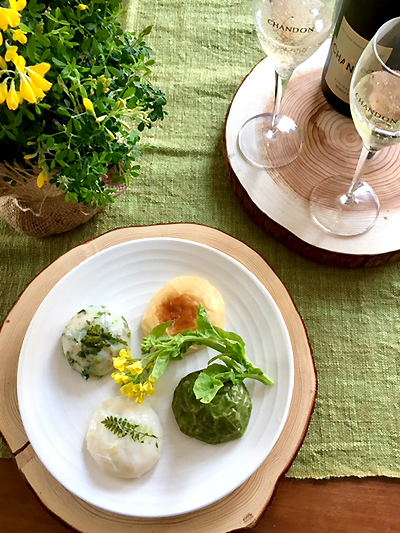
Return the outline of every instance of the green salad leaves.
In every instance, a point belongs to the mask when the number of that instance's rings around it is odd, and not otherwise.
[[[114,365],[119,371],[112,374],[115,381],[121,385],[121,392],[130,397],[136,397],[137,401],[143,401],[144,396],[154,392],[154,385],[163,375],[171,361],[181,359],[191,346],[205,345],[219,353],[210,359],[206,368],[200,372],[194,384],[193,389],[196,398],[203,403],[210,403],[226,382],[238,384],[247,378],[254,379],[266,385],[272,385],[273,381],[259,368],[252,363],[245,353],[245,343],[239,335],[211,325],[206,310],[200,305],[197,312],[197,331],[189,330],[175,336],[164,334],[171,322],[167,322],[157,326],[150,332],[149,336],[144,338],[141,345],[142,358],[134,359],[129,352],[125,350],[122,357],[115,358]]]

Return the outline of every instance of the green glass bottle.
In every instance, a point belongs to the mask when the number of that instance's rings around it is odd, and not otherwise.
[[[354,68],[362,52],[370,40],[382,24],[391,19],[400,16],[400,0],[343,0],[339,9],[337,21],[333,32],[331,44],[326,62],[323,71],[321,84],[324,95],[329,104],[336,110],[345,115],[350,117],[349,94],[350,82]]]

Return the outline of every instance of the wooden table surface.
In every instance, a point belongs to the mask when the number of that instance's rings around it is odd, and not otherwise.
[[[400,533],[400,479],[377,478],[346,478],[326,480],[296,480],[288,478],[281,479],[272,501],[256,526],[251,529],[236,530],[244,532],[270,533]],[[18,470],[14,461],[3,459],[0,463],[0,533],[20,533],[30,531],[41,533],[62,533],[74,531],[54,517],[45,509]]]

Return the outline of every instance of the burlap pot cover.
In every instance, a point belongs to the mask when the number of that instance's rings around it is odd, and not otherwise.
[[[40,170],[36,166],[29,169],[24,169],[6,162],[0,162],[0,217],[8,222],[17,232],[34,237],[44,237],[69,231],[87,222],[97,213],[103,209],[102,207],[93,208],[73,201],[67,202],[63,193],[54,185],[46,182],[40,189],[37,185],[37,176]],[[115,189],[113,196],[117,196],[126,190],[126,184],[121,182],[117,184],[113,184],[112,175],[113,169],[103,179],[106,187]]]
[[[48,197],[39,201],[28,201],[19,199],[12,196],[5,196],[0,198],[0,217],[7,221],[17,232],[34,237],[43,237],[55,234],[63,233],[75,228],[91,219],[101,208],[94,209],[74,202],[66,202],[63,195],[60,195],[52,197]]]

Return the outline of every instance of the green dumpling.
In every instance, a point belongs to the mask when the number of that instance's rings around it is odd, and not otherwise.
[[[225,383],[210,403],[203,403],[196,399],[193,389],[194,384],[201,371],[197,371],[184,376],[174,391],[172,405],[173,413],[180,429],[184,434],[210,444],[218,444],[228,442],[242,437],[247,428],[252,410],[252,404],[250,394],[243,383],[234,384],[230,381]]]

